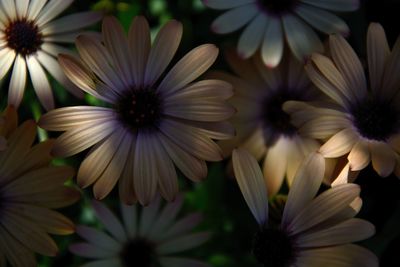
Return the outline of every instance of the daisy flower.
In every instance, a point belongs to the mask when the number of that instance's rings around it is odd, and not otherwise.
[[[56,43],[73,43],[77,35],[79,30],[100,20],[102,15],[95,12],[86,12],[69,15],[59,19],[55,19],[58,15],[70,6],[73,0],[3,0],[0,4],[0,81],[8,72],[12,68],[11,80],[9,85],[8,104],[18,107],[23,98],[28,72],[36,93],[43,107],[49,110],[54,108],[54,102],[50,84],[47,77],[46,72],[50,73],[53,77],[69,91],[77,96],[82,96],[81,91],[72,84],[65,76],[56,59],[59,53],[68,53],[68,50]]]
[[[262,174],[257,162],[249,153],[240,149],[233,152],[233,164],[236,177],[240,188],[248,206],[259,224],[259,228],[254,237],[253,248],[254,257],[264,266],[295,267],[325,266],[334,267],[352,267],[356,266],[371,267],[379,266],[378,260],[376,256],[366,249],[350,243],[366,239],[374,234],[376,228],[370,223],[361,219],[353,218],[358,212],[361,207],[361,201],[359,197],[360,189],[357,184],[343,184],[327,190],[316,197],[324,175],[324,160],[322,156],[315,153],[306,158],[296,175],[284,208],[281,223],[276,226],[270,222],[268,211],[268,199]]]
[[[74,226],[71,221],[53,209],[67,206],[77,201],[81,195],[77,190],[64,186],[65,182],[74,175],[74,169],[64,166],[52,166],[50,152],[53,144],[51,140],[32,146],[36,136],[36,124],[32,121],[27,121],[17,128],[17,115],[15,109],[9,107],[4,113],[4,122],[0,127],[0,134],[8,140],[8,147],[0,153],[0,197],[1,201],[0,210],[0,263],[9,262],[11,266],[20,267],[37,266],[34,252],[47,256],[55,256],[58,251],[57,245],[48,234],[66,235],[74,232]]]
[[[61,54],[59,61],[67,76],[80,88],[95,97],[108,103],[108,107],[82,106],[62,108],[50,112],[41,118],[39,125],[47,130],[67,131],[57,139],[53,152],[55,155],[64,157],[76,154],[88,148],[93,147],[78,171],[78,183],[82,188],[94,183],[94,194],[97,199],[102,199],[109,193],[120,178],[119,187],[121,199],[126,203],[134,203],[136,198],[143,204],[148,204],[154,197],[158,187],[162,196],[169,201],[173,200],[178,190],[177,175],[175,169],[175,164],[190,180],[199,181],[206,177],[207,171],[205,160],[218,161],[222,159],[222,151],[212,139],[224,139],[232,137],[235,131],[226,120],[232,116],[235,110],[224,101],[232,95],[232,88],[228,83],[218,80],[204,80],[191,83],[208,69],[214,63],[219,51],[214,45],[208,44],[195,48],[183,58],[161,79],[162,75],[173,57],[181,40],[182,24],[173,20],[162,27],[151,47],[149,25],[143,17],[135,17],[126,39],[122,27],[115,18],[107,17],[103,24],[103,34],[104,44],[97,38],[83,35],[77,38],[76,43],[81,59]]]
[[[334,158],[346,155],[349,162],[348,166],[352,172],[364,169],[371,162],[374,169],[380,176],[385,177],[393,172],[400,178],[400,78],[398,74],[400,58],[400,40],[399,38],[391,52],[383,29],[379,24],[373,23],[369,27],[367,37],[368,73],[365,74],[362,64],[348,43],[340,36],[330,36],[330,57],[318,54],[314,54],[306,68],[310,78],[320,90],[330,97],[336,105],[315,106],[302,103],[289,103],[285,106],[286,110],[295,114],[299,119],[297,123],[302,134],[328,141],[320,148],[320,152],[327,158]]]
[[[212,25],[212,30],[217,33],[224,34],[236,31],[243,27],[244,29],[240,37],[237,48],[239,55],[243,58],[249,58],[260,48],[261,55],[264,63],[269,67],[274,67],[278,65],[282,58],[285,44],[285,40],[293,54],[300,60],[303,60],[313,52],[323,50],[322,44],[318,36],[312,28],[326,34],[339,33],[345,35],[349,35],[349,29],[345,22],[340,18],[331,13],[330,11],[346,12],[356,10],[359,6],[359,0],[203,0],[203,3],[210,8],[221,10],[228,10],[214,21]]]
[[[93,200],[92,205],[99,220],[105,227],[106,233],[93,228],[82,226],[77,226],[77,234],[88,241],[71,245],[70,249],[74,254],[95,260],[83,266],[100,267],[129,267],[133,266],[148,267],[156,266],[167,267],[209,267],[209,265],[197,260],[179,257],[173,255],[196,247],[202,244],[209,239],[209,232],[202,232],[190,233],[200,223],[202,218],[200,214],[196,213],[190,214],[183,218],[175,221],[177,215],[181,208],[183,200],[180,196],[175,201],[168,204],[159,212],[160,202],[158,198],[150,205],[141,209],[140,216],[136,205],[128,206],[121,203],[122,223],[105,205]]]
[[[249,60],[244,60],[238,57],[234,50],[226,53],[227,61],[237,76],[220,72],[213,72],[212,76],[226,81],[234,85],[235,94],[229,101],[238,110],[231,120],[236,129],[237,136],[233,139],[220,142],[225,157],[229,157],[235,147],[244,147],[259,161],[263,161],[263,170],[270,196],[275,195],[279,190],[286,176],[289,185],[291,184],[296,170],[305,156],[319,148],[320,143],[311,138],[303,137],[297,133],[297,129],[290,121],[289,115],[282,110],[282,104],[289,100],[318,100],[320,96],[319,92],[307,77],[302,64],[293,57],[286,57],[276,69],[270,69],[265,66],[259,57]]]

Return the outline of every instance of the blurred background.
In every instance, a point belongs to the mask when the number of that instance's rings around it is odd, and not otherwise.
[[[182,213],[197,211],[203,212],[205,218],[199,229],[207,229],[213,233],[211,240],[204,245],[184,255],[204,260],[216,267],[249,267],[258,266],[251,255],[251,244],[257,225],[246,205],[234,180],[225,173],[226,162],[209,164],[209,174],[207,180],[199,184],[194,184],[181,177],[179,181],[186,200]],[[182,22],[185,27],[182,42],[174,61],[176,61],[193,48],[204,43],[215,43],[222,52],[213,68],[230,71],[223,59],[223,48],[235,46],[239,33],[220,36],[213,34],[210,30],[211,23],[220,12],[206,9],[200,0],[127,0],[123,1],[109,0],[76,0],[66,13],[90,10],[102,10],[117,17],[127,30],[133,17],[137,15],[144,15],[149,21],[154,35],[162,24],[173,18]],[[381,266],[398,266],[398,254],[400,247],[400,181],[395,177],[381,178],[370,169],[365,169],[359,176],[357,182],[361,185],[364,204],[359,216],[372,222],[376,226],[377,232],[376,236],[361,243],[377,254],[381,261]],[[340,14],[347,22],[351,29],[350,43],[361,57],[365,59],[366,49],[366,30],[369,22],[379,22],[385,28],[390,45],[392,46],[400,32],[399,20],[400,0],[362,0],[362,6],[357,12]],[[72,267],[80,265],[86,261],[71,254],[68,250],[68,245],[81,239],[75,235],[64,237],[55,237],[61,253],[55,258],[39,257],[39,266]],[[82,192],[82,199],[74,205],[61,211],[78,224],[100,227],[88,203],[92,197],[91,187]],[[20,121],[33,118],[37,120],[43,112],[30,84],[27,89],[23,102],[19,111]],[[56,82],[52,81],[57,107],[90,104],[96,104],[95,99],[87,97],[83,100],[78,100],[68,93]],[[118,194],[115,189],[104,201],[115,211],[119,215],[119,201]],[[55,164],[68,164],[77,168],[86,153],[84,152],[77,156],[63,160],[59,159],[55,160]],[[8,79],[4,79],[1,85],[0,101],[3,110],[6,104]],[[45,138],[46,133],[41,132],[41,138]],[[92,30],[100,30],[99,24]]]

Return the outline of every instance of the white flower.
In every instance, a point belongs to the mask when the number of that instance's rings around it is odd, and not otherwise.
[[[260,46],[263,62],[270,67],[274,67],[278,65],[281,60],[285,44],[285,39],[292,52],[299,60],[303,60],[313,52],[322,51],[323,47],[319,38],[312,28],[314,28],[326,34],[339,33],[345,35],[349,34],[349,28],[343,20],[327,11],[338,11],[340,12],[356,10],[359,5],[359,0],[203,0],[203,3],[210,8],[222,10],[228,10],[214,21],[212,28],[214,32],[223,34],[233,32],[245,26],[244,30],[240,37],[237,49],[242,58],[248,58],[254,54]]]
[[[265,266],[302,267],[320,266],[339,267],[352,267],[356,266],[371,267],[378,266],[378,260],[376,256],[364,248],[349,243],[365,239],[373,235],[375,231],[374,226],[365,220],[353,218],[358,212],[361,207],[360,190],[359,186],[354,184],[342,184],[327,190],[316,197],[324,175],[324,158],[318,154],[312,154],[305,160],[297,173],[289,193],[283,213],[282,220],[279,226],[272,225],[268,219],[268,197],[262,174],[257,162],[247,151],[239,149],[233,152],[233,164],[236,177],[243,195],[249,207],[260,227],[256,234],[254,242],[253,253],[257,260]]]
[[[59,14],[70,6],[74,0],[2,0],[0,3],[0,79],[2,79],[12,67],[11,81],[9,86],[8,103],[17,107],[19,106],[24,94],[28,72],[37,95],[42,105],[48,110],[53,109],[54,105],[53,95],[50,84],[47,77],[46,72],[50,73],[53,77],[69,91],[77,96],[82,96],[81,91],[72,84],[65,76],[56,59],[59,53],[71,53],[57,43],[74,43],[75,37],[79,34],[79,30],[100,20],[102,15],[96,12],[85,12],[69,15],[59,19],[55,19]]]

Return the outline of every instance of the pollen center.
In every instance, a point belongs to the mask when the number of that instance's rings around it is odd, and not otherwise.
[[[398,132],[400,128],[400,118],[398,110],[390,103],[384,101],[374,100],[369,99],[360,103],[352,109],[353,122],[358,131],[360,135],[368,139],[379,141],[383,141],[387,140],[390,136]]]
[[[262,8],[268,12],[274,14],[280,14],[288,12],[292,10],[298,2],[298,0],[259,0],[259,3]]]
[[[145,239],[141,238],[135,238],[127,243],[121,252],[120,255],[123,267],[130,267],[134,266],[147,267],[152,267],[154,263],[155,255],[155,249],[154,244]]]
[[[267,131],[271,131],[275,133],[287,136],[291,136],[295,134],[297,129],[291,124],[290,119],[290,115],[285,112],[282,108],[282,106],[286,101],[293,100],[302,100],[298,96],[285,90],[281,90],[269,96],[264,100],[263,104],[262,115],[261,113],[262,118],[261,118],[264,123],[264,129]]]
[[[121,121],[128,126],[133,129],[145,128],[149,128],[153,127],[157,125],[161,119],[162,111],[162,102],[159,95],[152,90],[148,89],[142,90],[133,90],[119,101],[116,108],[120,116]]]
[[[295,246],[293,241],[289,235],[284,231],[279,229],[264,228],[256,233],[253,244],[253,253],[256,259],[262,264],[266,267],[288,267],[292,264],[295,259]]]
[[[29,55],[35,53],[39,49],[43,42],[42,35],[39,30],[38,26],[32,21],[28,21],[23,19],[24,20],[17,20],[12,22],[6,27],[5,32],[5,36],[7,43],[8,47],[14,50],[18,53],[24,56]]]

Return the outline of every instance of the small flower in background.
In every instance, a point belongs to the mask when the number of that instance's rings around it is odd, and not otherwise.
[[[0,153],[0,197],[1,201],[0,210],[0,263],[8,262],[13,266],[18,267],[37,266],[34,253],[50,256],[55,256],[58,251],[57,245],[48,234],[65,235],[74,233],[74,225],[70,220],[52,209],[65,207],[77,201],[81,194],[75,189],[64,186],[64,183],[74,175],[74,171],[71,167],[61,166],[52,166],[50,153],[53,143],[51,139],[31,147],[36,137],[36,124],[32,121],[27,121],[17,128],[17,114],[14,108],[9,107],[4,114],[4,121],[0,127],[0,135],[7,139],[8,147]]]
[[[269,67],[274,67],[278,65],[282,58],[285,44],[285,39],[292,52],[298,60],[303,60],[313,52],[322,51],[323,47],[319,38],[312,28],[326,34],[339,33],[345,35],[349,35],[349,28],[343,20],[327,11],[333,11],[344,12],[357,10],[359,6],[359,0],[247,0],[203,0],[203,3],[210,8],[221,10],[228,10],[214,21],[212,25],[212,30],[217,33],[223,34],[232,32],[244,27],[244,30],[239,40],[237,50],[239,55],[243,58],[249,58],[260,48],[262,58],[264,63]]]
[[[259,57],[248,60],[240,59],[234,51],[226,52],[226,58],[230,66],[239,77],[223,72],[212,72],[210,76],[219,79],[224,80],[234,85],[235,95],[228,101],[238,110],[231,120],[236,129],[237,134],[234,139],[219,142],[223,150],[225,157],[229,157],[235,147],[244,147],[255,156],[258,161],[263,160],[263,170],[269,195],[273,197],[279,190],[286,176],[289,185],[291,185],[294,175],[303,158],[320,147],[320,143],[311,138],[304,138],[297,133],[297,128],[291,124],[289,115],[282,110],[282,104],[289,100],[300,100],[317,101],[322,96],[307,77],[302,64],[292,56],[285,57],[278,67],[274,69],[267,69]]]
[[[374,226],[365,220],[353,218],[358,212],[361,207],[361,201],[359,197],[360,189],[357,184],[342,184],[327,190],[316,197],[324,175],[324,160],[322,156],[315,153],[307,157],[297,173],[287,199],[282,218],[281,224],[277,226],[270,224],[268,212],[268,199],[263,176],[256,160],[246,150],[238,149],[233,152],[233,164],[236,178],[243,195],[249,207],[260,227],[255,236],[253,244],[253,254],[258,261],[265,266],[303,267],[316,266],[344,266],[348,267],[361,266],[369,267],[378,266],[378,258],[368,250],[359,246],[350,243],[366,239],[374,234],[375,230]]]
[[[77,96],[82,96],[81,91],[72,84],[65,76],[58,63],[55,58],[60,53],[71,53],[66,49],[56,43],[73,43],[77,35],[79,30],[100,20],[102,16],[101,13],[93,12],[85,12],[69,15],[59,19],[54,20],[58,15],[72,4],[73,0],[3,0],[0,5],[0,79],[3,79],[10,69],[12,68],[11,80],[9,86],[8,104],[18,107],[23,97],[26,85],[27,71],[29,72],[32,83],[36,93],[42,105],[48,110],[53,109],[54,105],[53,94],[45,70],[49,73],[61,84],[72,93]]]
[[[315,53],[306,68],[310,78],[320,90],[330,97],[334,104],[327,102],[323,105],[316,106],[297,102],[288,102],[284,108],[298,118],[296,124],[304,135],[327,141],[320,149],[325,158],[334,158],[346,155],[349,162],[347,168],[352,171],[359,171],[365,168],[371,162],[374,169],[380,176],[385,177],[394,172],[396,176],[400,178],[400,76],[398,75],[400,58],[400,39],[398,39],[392,51],[390,51],[383,28],[379,24],[373,23],[369,25],[367,41],[369,83],[361,63],[357,56],[348,43],[340,36],[330,36],[330,58]]]
[[[202,232],[190,233],[200,223],[202,218],[200,214],[196,213],[190,214],[183,218],[175,221],[176,217],[182,206],[183,198],[179,196],[174,202],[166,204],[164,208],[159,211],[160,205],[160,199],[158,198],[148,206],[141,209],[141,213],[139,216],[137,207],[121,204],[121,210],[123,225],[119,220],[106,206],[99,202],[93,200],[92,204],[97,216],[109,234],[103,232],[86,226],[77,226],[77,233],[88,242],[70,245],[70,250],[77,255],[95,260],[87,264],[87,266],[96,267],[129,267],[133,266],[148,267],[156,266],[169,267],[209,267],[209,265],[200,261],[175,256],[174,254],[198,247],[209,239],[209,232]]]
[[[226,139],[232,137],[234,132],[233,128],[226,120],[233,115],[234,109],[224,101],[233,94],[231,84],[218,80],[204,80],[192,83],[214,63],[219,51],[214,45],[208,44],[195,48],[177,63],[164,77],[160,79],[177,50],[182,34],[182,24],[173,20],[162,27],[151,46],[149,26],[144,17],[135,17],[127,38],[116,18],[108,17],[103,22],[103,32],[104,46],[98,39],[87,36],[79,36],[76,43],[81,59],[65,55],[60,56],[60,63],[66,74],[75,84],[88,93],[112,105],[110,108],[88,106],[68,107],[55,110],[43,115],[38,125],[48,130],[67,131],[57,139],[53,153],[64,157],[76,154],[93,146],[91,151],[82,163],[78,173],[78,183],[82,188],[94,183],[94,194],[97,199],[102,199],[110,192],[119,179],[120,198],[126,203],[133,203],[138,199],[140,203],[147,204],[153,199],[158,188],[162,196],[169,201],[173,200],[178,191],[177,176],[174,165],[178,167],[186,177],[194,181],[203,180],[207,174],[207,167],[205,161],[218,161],[222,159],[222,151],[212,139]]]

